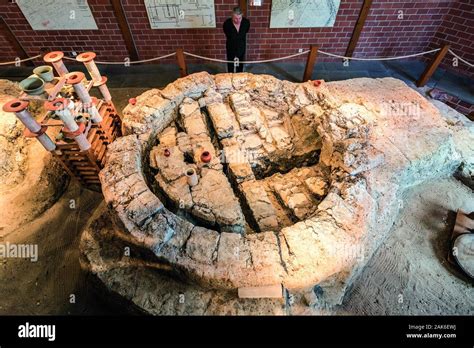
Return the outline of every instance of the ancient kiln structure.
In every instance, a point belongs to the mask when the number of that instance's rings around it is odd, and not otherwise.
[[[159,293],[159,284],[143,298],[137,298],[144,283],[151,284],[154,276],[132,277],[134,264],[156,269],[187,287],[198,297],[208,293],[231,293],[235,302],[238,297],[271,297],[306,296],[317,287],[325,303],[336,304],[341,302],[346,288],[368,260],[390,229],[402,205],[402,195],[407,188],[427,180],[451,175],[461,166],[474,165],[473,135],[455,123],[447,121],[433,105],[401,81],[393,79],[357,79],[338,82],[310,81],[298,84],[279,80],[270,76],[244,73],[211,75],[202,72],[179,79],[162,90],[155,89],[145,92],[124,109],[124,135],[109,146],[105,166],[99,176],[113,226],[95,224],[85,232],[82,242],[84,264],[108,287],[147,312],[170,314],[180,312],[172,305],[167,307],[150,293]],[[195,309],[189,313],[223,313],[222,303]],[[133,248],[134,252],[126,258],[119,251],[106,251],[114,244]],[[134,294],[127,292],[127,288],[137,289]]]

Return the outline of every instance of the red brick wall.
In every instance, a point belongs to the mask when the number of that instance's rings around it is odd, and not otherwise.
[[[82,51],[93,50],[99,55],[101,59],[116,59],[116,57],[122,57],[127,55],[127,51],[119,28],[114,16],[113,10],[109,0],[88,0],[99,30],[77,30],[71,31],[65,30],[33,31],[20,10],[17,4],[5,0],[1,0],[0,5],[0,14],[8,24],[29,55],[32,56],[37,55],[42,48],[47,51],[54,50],[84,52]],[[0,62],[13,59],[11,51],[6,52],[2,49],[0,52]]]
[[[443,23],[443,16],[449,9],[452,2],[448,1],[428,0],[422,1],[392,0],[384,1],[376,0],[373,3],[363,31],[360,38],[358,47],[355,52],[355,56],[363,57],[367,56],[374,57],[407,55],[422,52],[426,50],[427,44],[438,30],[439,26]]]
[[[11,59],[17,56],[17,52],[16,52],[11,44],[6,38],[4,35],[0,35],[0,48],[1,46],[0,55],[0,62],[6,61]]]
[[[358,15],[362,0],[347,0],[342,2],[334,28],[280,29],[269,29],[271,2],[266,0],[261,7],[249,7],[247,15],[251,22],[251,28],[248,39],[247,59],[251,60],[273,58],[297,53],[299,48],[307,49],[309,45],[318,43],[321,47],[335,53],[344,54]],[[141,58],[145,59],[171,52],[180,47],[197,54],[216,58],[225,59],[225,37],[222,31],[223,22],[228,18],[237,1],[221,0],[215,0],[216,16],[216,29],[174,29],[154,30],[150,28],[146,11],[140,0],[124,0],[124,5],[136,43]]]
[[[386,56],[410,54],[426,50],[429,43],[434,46],[450,32],[449,40],[463,37],[461,53],[467,50],[472,39],[466,36],[472,26],[472,0],[467,7],[456,0],[374,0],[368,19],[355,52],[355,56],[362,57]],[[271,0],[263,0],[263,7],[249,7],[248,16],[252,23],[249,35],[247,59],[265,59],[297,53],[299,48],[307,49],[310,44],[318,44],[322,50],[344,55],[358,16],[363,0],[342,0],[334,28],[269,29]],[[0,13],[6,20],[30,55],[38,54],[40,48],[51,50],[78,51],[94,50],[100,60],[108,60],[119,61],[128,55],[116,20],[113,13],[109,0],[88,0],[100,30],[60,31],[46,31],[36,32],[32,30],[16,4],[3,1],[0,5]],[[151,30],[142,0],[122,0],[141,59],[145,59],[168,53],[180,47],[198,54],[216,58],[225,58],[225,40],[221,27],[237,0],[215,0],[217,25],[216,29],[179,29]],[[0,53],[0,62],[13,58],[11,49],[2,49]],[[457,30],[453,31],[450,17],[459,18],[460,14],[467,19],[465,23],[455,22]],[[466,55],[466,59],[472,60],[472,47],[470,53]],[[398,19],[399,11],[403,11],[404,19]],[[318,59],[331,60],[320,55]],[[305,60],[304,56],[296,59]]]
[[[430,48],[439,47],[445,43],[450,43],[453,51],[462,58],[474,64],[474,0],[464,1],[455,2],[444,17],[443,22],[439,29],[431,40]],[[474,69],[459,61],[457,67],[453,66],[453,56],[448,53],[447,57],[443,60],[442,67],[455,71],[461,74],[466,74],[474,78]]]
[[[201,55],[217,58],[225,59],[225,38],[221,28],[226,17],[235,5],[234,1],[224,0],[215,0],[216,28],[202,29],[151,29],[148,18],[147,13],[142,0],[122,0],[132,33],[135,39],[135,43],[141,59],[146,59],[170,53],[181,47],[185,50]]]
[[[328,51],[332,53],[343,55],[347,47],[363,1],[359,0],[342,0],[334,27],[330,28],[317,28],[269,29],[271,6],[271,2],[263,0],[261,7],[249,7],[248,16],[252,22],[252,28],[250,32],[248,46],[248,59],[265,59],[290,55],[298,52],[298,48],[308,49],[310,44],[318,44],[320,49]],[[296,59],[306,59],[304,56]],[[321,56],[318,59],[326,59]]]

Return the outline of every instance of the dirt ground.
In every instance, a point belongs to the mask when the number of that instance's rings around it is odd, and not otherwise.
[[[87,276],[80,268],[78,246],[80,234],[93,210],[98,206],[102,199],[102,194],[80,188],[76,181],[71,181],[67,190],[61,198],[49,209],[36,219],[22,226],[10,234],[3,242],[30,244],[38,244],[38,262],[32,262],[26,259],[0,259],[0,307],[0,315],[73,314],[91,314],[116,313],[114,309],[106,307],[92,295]],[[71,303],[71,295],[75,295],[75,303]],[[76,208],[71,209],[73,199]]]
[[[455,179],[447,179],[422,185],[411,190],[407,195],[406,203],[388,237],[368,263],[345,297],[343,306],[338,310],[338,314],[382,315],[453,315],[474,313],[474,287],[467,277],[446,260],[449,248],[449,240],[458,208],[470,212],[474,211],[474,192]]]
[[[343,304],[334,314],[370,315],[423,314],[474,314],[474,289],[466,277],[446,261],[450,231],[454,222],[454,211],[459,208],[474,212],[474,193],[455,179],[446,179],[413,188],[407,195],[406,203],[389,236],[374,255],[347,293]],[[38,218],[18,229],[8,236],[9,243],[35,243],[39,245],[39,258],[36,263],[21,259],[0,259],[0,315],[24,314],[122,314],[122,308],[112,307],[96,295],[89,279],[80,268],[78,245],[80,234],[92,213],[102,200],[101,194],[80,188],[73,180],[64,195],[49,209]],[[76,209],[70,209],[71,199],[75,199]],[[70,303],[71,294],[75,294],[75,303]]]

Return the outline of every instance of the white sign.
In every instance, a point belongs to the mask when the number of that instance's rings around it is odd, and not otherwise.
[[[290,28],[319,27],[330,27],[334,26],[337,13],[338,12],[341,0],[272,0],[271,16],[270,23],[270,28]]]
[[[150,23],[152,29],[169,29],[192,28],[215,28],[216,26],[214,0],[145,0],[145,5]]]
[[[33,30],[73,30],[90,29],[94,30],[98,29],[97,25],[87,2],[87,0],[15,0]]]

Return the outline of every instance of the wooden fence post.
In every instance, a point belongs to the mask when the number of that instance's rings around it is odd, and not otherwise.
[[[242,12],[242,14],[244,17],[247,16],[247,0],[239,0],[239,7],[241,8]]]
[[[183,77],[187,76],[187,69],[184,52],[182,48],[178,48],[176,52],[176,56],[177,60],[179,66],[180,76]]]
[[[311,79],[314,68],[316,61],[318,50],[318,46],[316,45],[311,45],[310,47],[310,51],[308,54],[305,68],[302,82],[305,82]]]
[[[111,0],[112,7],[120,29],[123,38],[131,61],[135,61],[139,60],[139,56],[131,30],[121,0]]]
[[[352,57],[354,51],[356,47],[361,33],[363,29],[372,4],[372,0],[364,0],[358,19],[355,26],[348,46],[345,55],[347,57]]]
[[[429,64],[417,82],[417,87],[421,87],[425,86],[442,61],[449,49],[449,45],[445,44],[436,54],[432,61]]]

